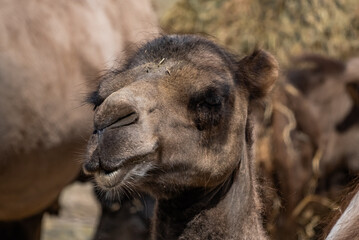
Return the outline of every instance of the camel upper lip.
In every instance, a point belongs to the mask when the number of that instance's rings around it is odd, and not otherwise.
[[[130,166],[135,165],[143,161],[144,158],[149,155],[155,153],[159,146],[158,141],[156,141],[151,150],[143,154],[136,155],[125,158],[119,159],[114,160],[113,162],[118,162],[118,165],[117,165],[115,170],[111,171],[101,168],[100,169],[99,171],[103,171],[103,173],[107,174],[111,174],[111,173],[116,171],[119,169]]]

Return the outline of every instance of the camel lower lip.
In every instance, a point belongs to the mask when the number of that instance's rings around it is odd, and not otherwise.
[[[105,190],[121,189],[124,183],[123,182],[130,177],[134,175],[138,178],[139,177],[143,177],[148,170],[152,165],[147,162],[149,161],[144,161],[144,157],[145,157],[153,153],[157,148],[158,144],[154,144],[153,151],[146,154],[137,156],[125,160],[121,159],[122,163],[119,169],[115,171],[111,172],[107,172],[103,170],[98,171],[94,175],[95,181],[99,187]]]
[[[124,170],[120,169],[117,170],[110,173],[106,173],[103,171],[99,171],[99,172],[95,174],[95,179],[98,184],[106,188],[112,188],[116,186],[120,181],[122,179],[120,175],[124,173]]]

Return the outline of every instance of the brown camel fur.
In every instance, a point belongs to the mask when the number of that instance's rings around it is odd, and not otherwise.
[[[149,1],[59,1],[45,0],[41,1],[1,0],[0,17],[0,130],[0,221],[16,221],[38,214],[49,206],[58,196],[62,188],[76,177],[80,169],[80,154],[91,129],[91,111],[83,106],[83,94],[88,91],[88,79],[93,77],[101,68],[112,61],[130,43],[148,39],[156,30],[156,20]]]
[[[107,197],[126,192],[144,191],[153,195],[157,200],[156,204],[152,239],[265,239],[266,235],[263,230],[259,215],[260,211],[252,155],[252,129],[249,110],[253,101],[263,97],[270,90],[278,75],[277,61],[269,54],[260,50],[240,60],[212,42],[192,35],[172,35],[158,38],[146,44],[131,55],[123,66],[105,75],[98,88],[89,99],[95,106],[94,126],[95,130],[89,141],[87,157],[83,167],[86,172],[93,175],[98,185],[105,193]]]

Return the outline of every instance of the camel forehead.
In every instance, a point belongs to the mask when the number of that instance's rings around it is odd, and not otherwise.
[[[223,61],[220,57],[208,51],[198,51],[198,50],[188,54],[186,59],[169,59],[163,58],[158,62],[148,62],[127,70],[123,71],[114,77],[106,79],[101,83],[99,91],[100,96],[104,99],[108,97],[112,93],[121,89],[135,82],[145,81],[147,83],[153,84],[162,89],[166,89],[166,92],[189,94],[193,92],[199,91],[203,88],[209,87],[224,86],[229,87],[234,84],[230,69]]]

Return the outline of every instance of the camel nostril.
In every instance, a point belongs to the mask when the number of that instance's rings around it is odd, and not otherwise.
[[[99,169],[100,173],[102,173],[106,175],[109,175],[114,172],[118,170],[119,169],[121,164],[120,164],[116,162],[106,161],[101,161],[100,159],[99,165]]]
[[[122,127],[136,123],[139,117],[139,114],[134,104],[122,102],[118,102],[114,100],[108,100],[108,104],[106,101],[102,108],[99,109],[97,113],[95,113],[94,122],[94,126],[96,130],[103,130],[109,127],[113,128]]]
[[[127,126],[136,123],[138,120],[138,114],[136,112],[132,112],[128,114],[119,118],[119,119],[108,127],[112,128],[115,128]]]
[[[97,161],[93,161],[91,160],[83,164],[83,170],[85,174],[92,174],[98,171],[99,169],[99,162]]]

